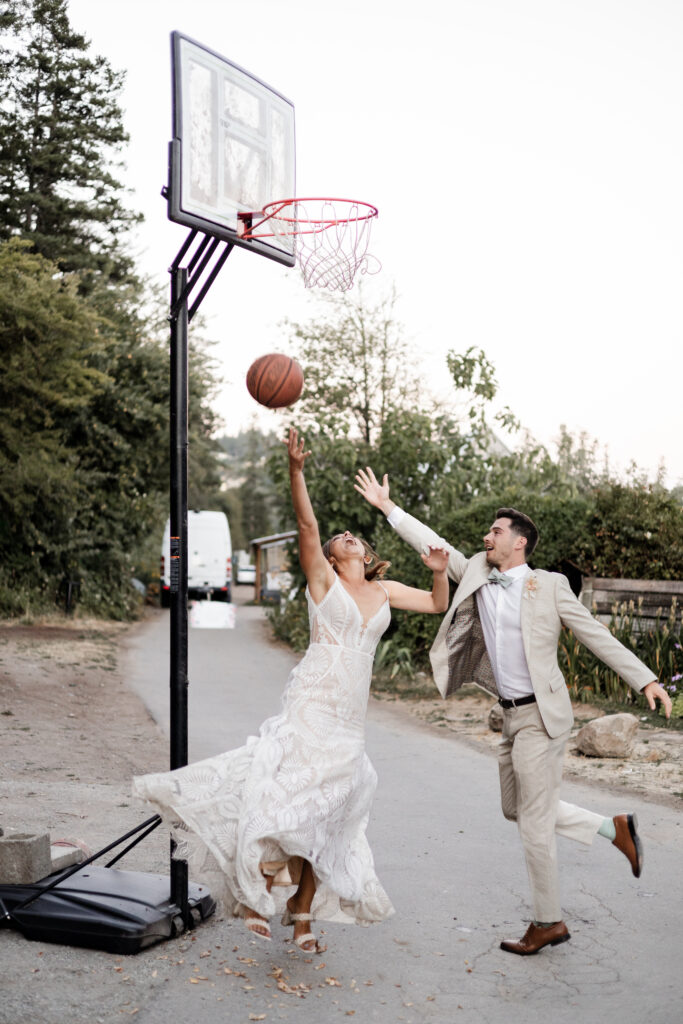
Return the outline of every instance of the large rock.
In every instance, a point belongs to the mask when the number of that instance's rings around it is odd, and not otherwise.
[[[497,701],[491,707],[488,718],[488,724],[491,731],[498,732],[502,732],[503,722],[503,709]]]
[[[629,757],[633,750],[638,728],[638,720],[634,715],[627,713],[620,713],[594,719],[581,728],[576,737],[576,745],[578,750],[586,756],[616,758],[624,758]]]

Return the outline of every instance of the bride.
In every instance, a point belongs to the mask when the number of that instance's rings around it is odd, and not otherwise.
[[[270,917],[283,910],[282,924],[294,924],[293,941],[306,953],[320,950],[309,924],[314,919],[366,923],[381,921],[394,911],[376,875],[365,828],[378,778],[365,752],[364,725],[375,647],[390,621],[389,607],[438,614],[448,607],[447,551],[434,547],[421,557],[434,576],[431,593],[381,578],[388,567],[365,542],[345,530],[322,545],[304,478],[304,464],[310,453],[292,429],[287,443],[292,497],[297,520],[300,562],[306,578],[311,642],[301,662],[292,670],[285,689],[281,713],[262,723],[258,737],[250,736],[242,747],[171,772],[140,776],[133,781],[133,794],[152,803],[173,828],[178,857],[190,860],[192,873],[200,877],[212,858],[220,867],[228,910],[243,917],[247,928],[262,939],[271,939]]]

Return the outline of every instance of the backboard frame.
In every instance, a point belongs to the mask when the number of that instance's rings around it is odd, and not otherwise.
[[[295,194],[295,167],[296,149],[294,105],[279,92],[229,59],[182,33],[174,31],[171,36],[173,116],[172,139],[169,147],[168,216],[170,220],[257,253],[289,267],[296,264],[296,244],[294,239],[271,238],[267,239],[245,238],[238,232],[238,213],[257,212],[249,209],[250,204],[225,192],[225,174],[220,171],[228,160],[229,148],[242,146],[247,153],[258,153],[260,175],[254,205],[260,210],[268,202]],[[191,169],[193,129],[190,107],[191,72],[192,66],[211,78],[214,128],[208,146],[212,177],[209,202],[192,193],[193,182]],[[258,111],[260,129],[242,128],[237,117],[232,120],[224,112],[218,115],[219,87],[222,83],[224,96],[226,85],[245,97],[249,106]],[[273,126],[277,122],[281,165],[274,166]],[[285,195],[271,195],[272,181],[277,178]]]

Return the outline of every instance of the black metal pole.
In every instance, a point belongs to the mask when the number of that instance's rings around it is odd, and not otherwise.
[[[170,770],[186,766],[188,762],[188,527],[187,505],[188,483],[188,344],[187,269],[174,266],[172,270],[171,289],[170,373],[171,377],[170,400],[170,516],[171,523],[170,574]],[[188,904],[188,863],[171,858],[171,899],[178,907],[186,927],[192,925]],[[184,295],[186,299],[176,308],[178,298]]]

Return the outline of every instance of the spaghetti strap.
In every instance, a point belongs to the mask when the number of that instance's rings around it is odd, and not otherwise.
[[[376,580],[377,583],[381,588],[384,592],[388,600],[389,600],[389,595],[387,590],[383,583],[379,580]]]

